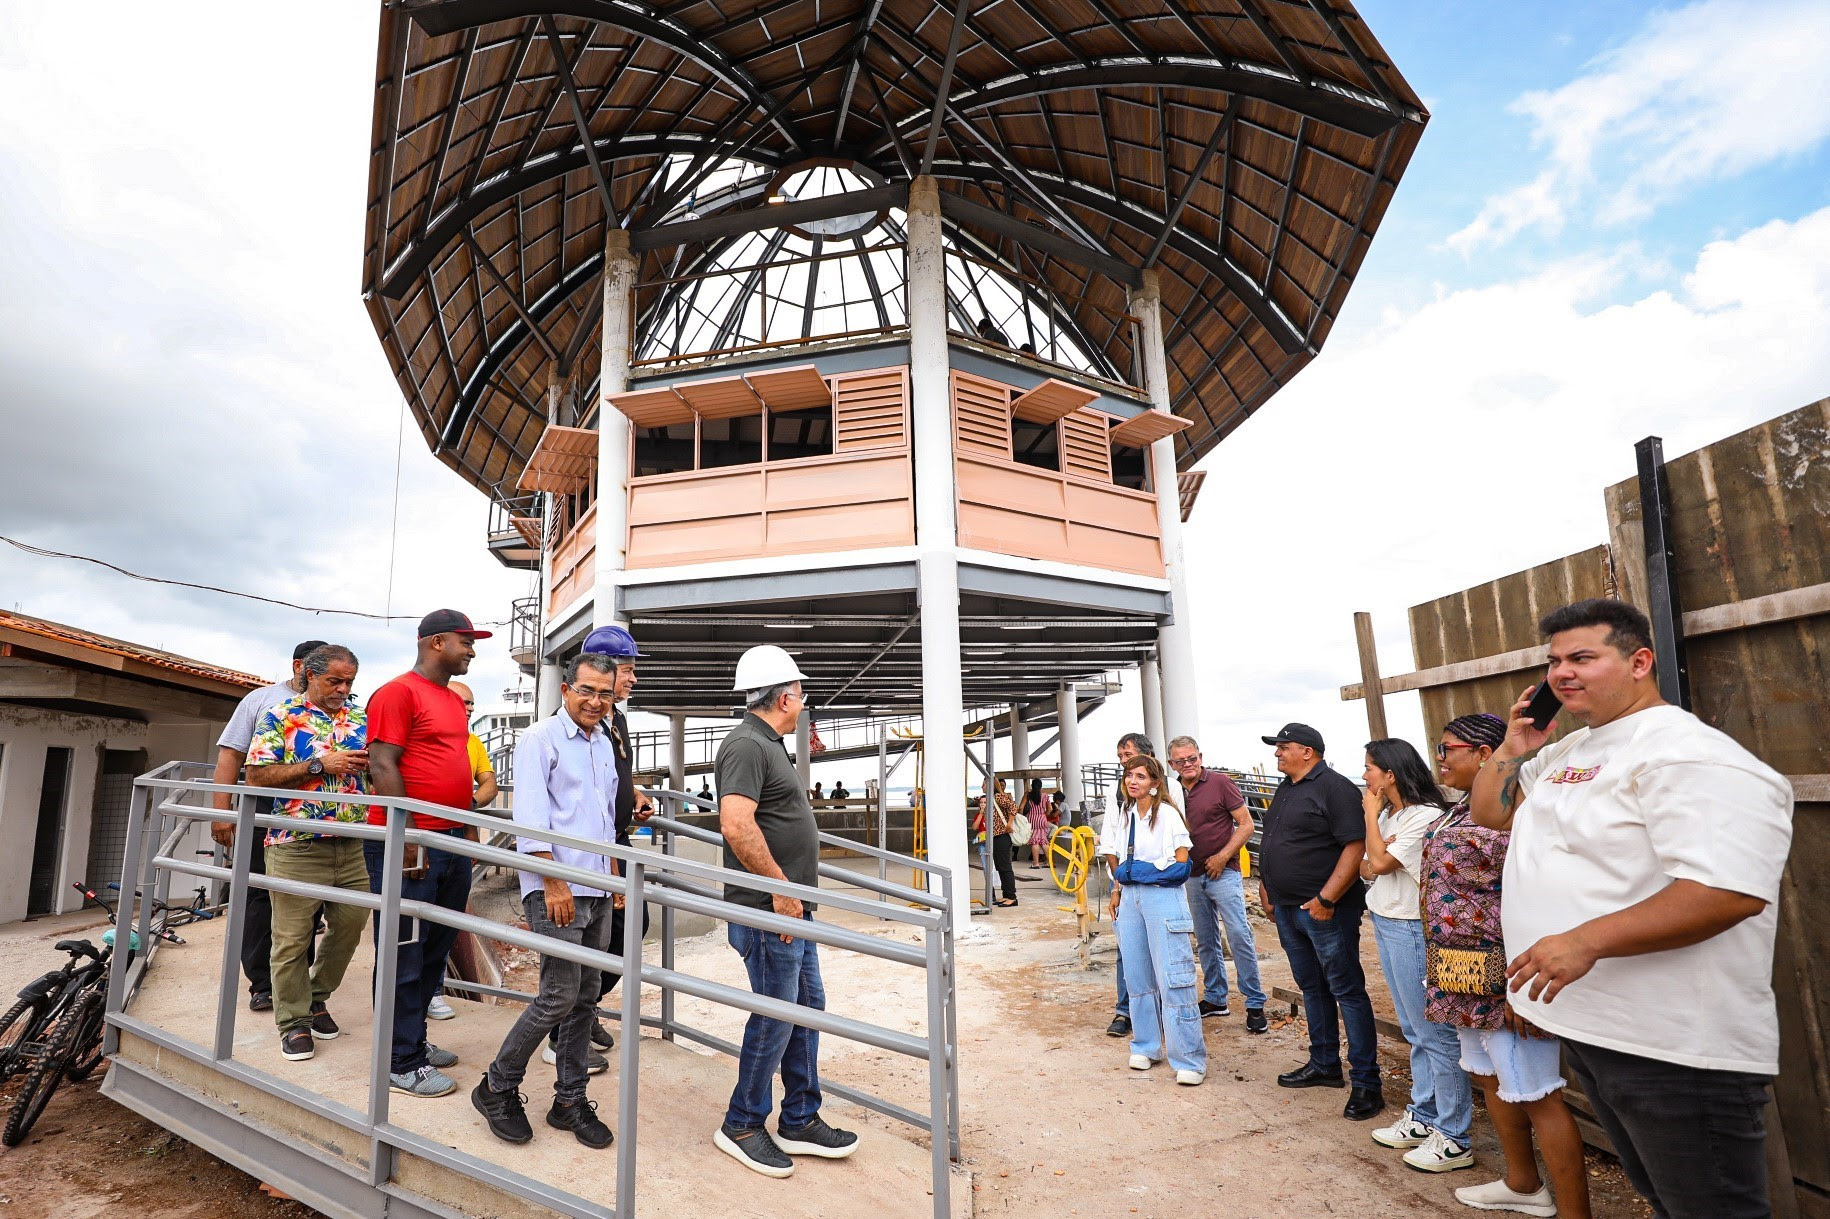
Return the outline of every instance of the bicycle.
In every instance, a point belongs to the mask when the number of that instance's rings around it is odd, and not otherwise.
[[[111,925],[103,934],[99,951],[89,940],[60,940],[55,947],[72,958],[64,968],[47,973],[20,991],[20,999],[0,1021],[0,1042],[5,1042],[4,1078],[24,1071],[26,1076],[0,1135],[0,1145],[15,1147],[29,1133],[63,1079],[85,1080],[101,1064],[108,974],[118,926],[117,910],[79,881],[72,886],[107,912]],[[183,942],[156,922],[153,934],[170,942]],[[139,948],[139,935],[130,929],[128,945],[129,961]]]
[[[194,922],[213,919],[221,913],[220,907],[210,906],[207,901],[207,886],[201,885],[194,890],[191,902],[185,906],[174,906],[156,897],[152,899],[153,911],[163,929],[168,930]],[[111,890],[121,892],[120,883],[110,881],[106,886]],[[183,939],[173,936],[168,938],[169,942],[184,943]],[[135,901],[141,896],[136,890]]]

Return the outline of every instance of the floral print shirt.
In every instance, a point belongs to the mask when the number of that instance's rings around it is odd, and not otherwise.
[[[301,694],[268,710],[257,724],[247,760],[248,767],[302,762],[335,750],[355,750],[367,748],[367,727],[365,711],[347,704],[334,713],[324,711]],[[366,821],[368,806],[296,799],[275,801],[274,813],[308,820]],[[304,792],[369,793],[366,773],[357,773],[308,777],[298,788]],[[322,837],[308,832],[276,828],[269,830],[264,843],[267,847]],[[250,776],[249,782],[259,786],[259,776]]]
[[[1510,832],[1492,830],[1474,824],[1465,798],[1425,835],[1422,866],[1421,907],[1426,942],[1443,948],[1480,949],[1502,944],[1501,916],[1501,885]],[[1427,1020],[1460,1028],[1493,1029],[1504,1027],[1506,997],[1449,993],[1425,983]]]

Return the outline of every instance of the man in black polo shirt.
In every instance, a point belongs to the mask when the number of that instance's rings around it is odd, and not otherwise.
[[[1365,819],[1358,787],[1323,761],[1324,739],[1311,726],[1293,723],[1263,740],[1276,748],[1276,766],[1284,776],[1269,805],[1257,863],[1261,903],[1273,917],[1303,999],[1310,1036],[1309,1062],[1277,1080],[1282,1087],[1342,1086],[1337,1003],[1346,1026],[1352,1090],[1343,1115],[1351,1120],[1367,1120],[1385,1107],[1376,1052],[1376,1029],[1359,953],[1359,932],[1364,910],[1364,889],[1358,873],[1364,849]]]

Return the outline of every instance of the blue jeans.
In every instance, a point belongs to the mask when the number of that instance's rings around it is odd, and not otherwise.
[[[538,994],[522,1010],[486,1071],[489,1088],[499,1093],[518,1090],[525,1077],[529,1061],[551,1034],[556,1034],[556,1102],[570,1107],[586,1099],[591,1032],[599,987],[599,970],[543,953],[540,962]],[[611,897],[575,895],[573,920],[562,928],[549,918],[544,891],[537,890],[522,898],[529,931],[572,945],[604,950],[610,945]]]
[[[418,923],[418,937],[410,938],[414,924],[403,915],[394,936],[383,936],[379,911],[374,916],[377,952],[397,943],[397,956],[390,1071],[399,1075],[427,1065],[426,1037],[427,1009],[440,984],[446,961],[458,935],[457,929],[423,920]],[[426,874],[419,878],[402,878],[401,899],[433,903],[445,909],[464,911],[470,890],[472,862],[468,857],[428,848]],[[384,844],[366,840],[362,845],[372,893],[381,893]]]
[[[1318,920],[1298,906],[1276,905],[1274,915],[1281,943],[1290,962],[1293,978],[1301,989],[1310,1038],[1310,1065],[1323,1072],[1338,1073],[1341,1065],[1340,1046],[1341,1021],[1346,1027],[1350,1080],[1356,1088],[1381,1089],[1381,1080],[1376,1051],[1376,1027],[1359,954],[1359,934],[1363,907],[1358,901],[1335,910],[1332,920]]]
[[[1206,1071],[1206,1053],[1199,1014],[1192,926],[1183,886],[1124,885],[1117,922],[1128,991],[1133,1001],[1130,1052],[1156,1060],[1166,1057],[1174,1070]]]
[[[1460,1038],[1452,1027],[1430,1022],[1425,1016],[1425,946],[1421,919],[1397,919],[1371,914],[1381,964],[1403,1034],[1411,1048],[1410,1061],[1413,1083],[1409,1108],[1415,1119],[1466,1146],[1472,1118],[1472,1083],[1460,1065]]]
[[[779,1069],[784,1084],[780,1125],[797,1130],[818,1114],[822,1101],[818,1075],[818,1032],[808,1028],[752,1013],[745,1025],[737,1081],[724,1122],[736,1128],[761,1128],[772,1109],[772,1079]],[[784,944],[777,932],[766,932],[732,922],[727,925],[729,943],[743,958],[752,992],[817,1010],[825,1009],[825,997],[815,942],[800,938]]]
[[[1128,991],[1123,959],[1122,935],[1120,936],[1115,957],[1116,995],[1115,1013],[1129,1020],[1131,1012],[1130,996]]]
[[[1237,868],[1226,868],[1217,879],[1208,877],[1204,871],[1196,871],[1186,884],[1204,982],[1204,999],[1213,1004],[1226,1005],[1229,993],[1219,929],[1223,924],[1227,943],[1232,949],[1238,984],[1248,1010],[1263,1010],[1267,998],[1262,988],[1254,939],[1247,916],[1242,874]]]

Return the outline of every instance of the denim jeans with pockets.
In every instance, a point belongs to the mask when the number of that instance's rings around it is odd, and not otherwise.
[[[1131,1005],[1132,1033],[1129,1052],[1157,1060],[1166,1058],[1173,1069],[1206,1072],[1206,1053],[1199,1012],[1193,929],[1183,885],[1123,885],[1117,924]]]
[[[1236,868],[1226,868],[1217,879],[1208,877],[1203,869],[1195,872],[1186,884],[1203,976],[1203,998],[1210,1003],[1226,1005],[1229,993],[1220,928],[1224,927],[1226,945],[1231,948],[1240,991],[1247,1010],[1262,1010],[1267,1002],[1262,986],[1254,938],[1247,915],[1242,873]]]
[[[1425,1015],[1425,945],[1421,919],[1391,919],[1371,912],[1379,957],[1403,1035],[1411,1047],[1410,1062],[1413,1081],[1409,1107],[1415,1119],[1466,1146],[1473,1115],[1471,1081],[1460,1065],[1461,1041],[1454,1028],[1429,1021]]]
[[[379,911],[374,919],[378,952],[392,950],[397,954],[390,1071],[399,1075],[427,1065],[426,1036],[427,1010],[440,985],[447,958],[459,935],[455,929],[424,920],[416,923],[403,915],[393,934],[384,934]],[[427,872],[421,878],[402,878],[401,899],[428,902],[457,912],[466,909],[471,880],[472,861],[464,856],[429,848]],[[381,893],[384,843],[366,840],[363,845],[371,892]]]
[[[1301,990],[1310,1040],[1310,1064],[1320,1071],[1339,1073],[1341,1063],[1340,1048],[1341,1022],[1346,1026],[1350,1080],[1356,1088],[1381,1089],[1381,1078],[1376,1049],[1376,1028],[1359,953],[1360,927],[1364,907],[1358,901],[1340,906],[1329,920],[1318,920],[1299,906],[1281,904],[1273,909],[1280,940],[1289,960],[1293,977]]]
[[[556,1029],[556,1101],[569,1107],[586,1098],[587,1055],[600,985],[600,971],[559,957],[541,956],[538,995],[520,1013],[488,1069],[488,1086],[499,1093],[519,1089],[530,1061],[549,1035]],[[574,895],[574,918],[561,928],[548,916],[544,891],[535,891],[522,898],[529,931],[571,944],[605,951],[610,944],[612,898]]]
[[[780,1124],[794,1130],[804,1126],[818,1113],[822,1102],[818,1072],[818,1032],[804,1027],[753,1013],[745,1024],[737,1080],[724,1121],[737,1129],[762,1127],[772,1109],[772,1081],[779,1070],[784,1085]],[[728,942],[742,956],[752,992],[817,1010],[825,1009],[825,997],[815,942],[798,937],[784,944],[779,933],[767,932],[733,922],[728,924]]]

